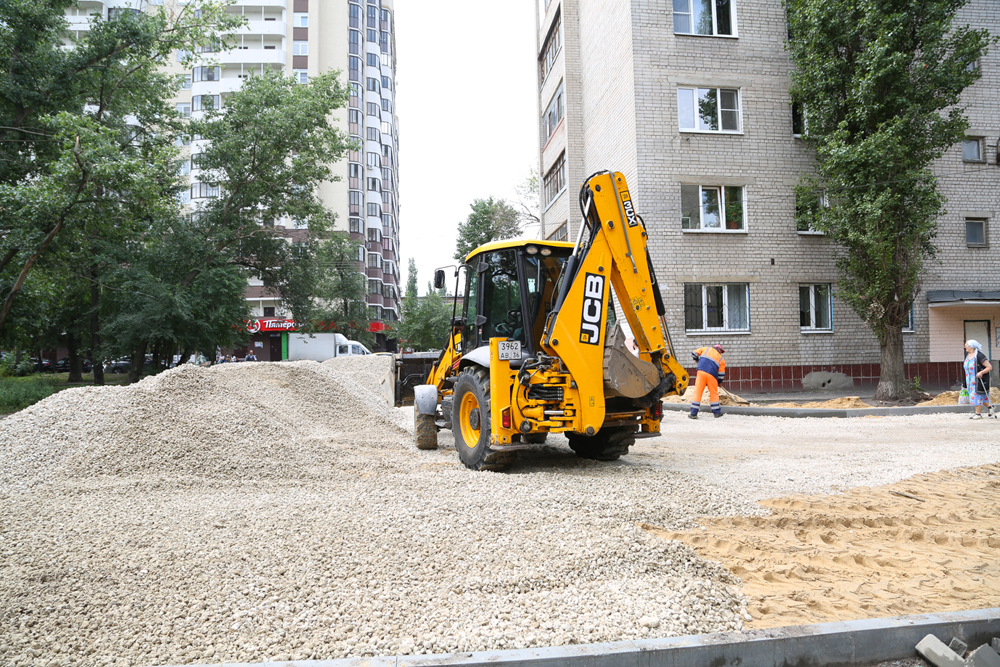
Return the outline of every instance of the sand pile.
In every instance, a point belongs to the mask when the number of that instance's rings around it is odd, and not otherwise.
[[[1000,606],[1000,564],[995,556],[1000,545],[1000,509],[996,493],[1000,478],[1000,465],[991,465],[918,475],[891,485],[873,488],[861,487],[839,495],[794,496],[760,502],[772,512],[770,516],[706,519],[704,531],[678,532],[643,526],[655,535],[691,545],[704,558],[720,561],[743,580],[743,591],[750,599],[747,608],[754,620],[750,627],[767,627],[921,613],[933,613]]]
[[[874,407],[862,400],[857,396],[848,396],[824,401],[804,402],[800,403],[792,402],[785,402],[768,404],[767,407],[787,408],[836,409],[862,409]]]
[[[923,406],[952,405],[958,405],[960,391],[947,391],[939,394],[932,399],[918,404],[918,405]],[[996,404],[1000,404],[1000,388],[992,387],[990,391],[990,398],[992,403]]]
[[[724,406],[750,405],[749,401],[721,387],[719,389],[719,396],[720,404]],[[691,403],[694,399],[695,389],[694,384],[690,384],[682,396],[673,395],[664,397],[662,400],[667,403]],[[705,406],[710,402],[709,392],[706,387],[700,402]]]
[[[357,444],[371,447],[397,441],[403,431],[395,424],[392,411],[378,392],[378,380],[388,371],[391,357],[340,358],[323,364],[309,362],[223,364],[205,369],[188,364],[126,387],[91,387],[61,391],[0,423],[0,450],[8,454],[0,464],[0,484],[12,487],[45,482],[60,478],[91,478],[101,476],[124,476],[136,473],[238,479],[284,478],[320,474],[336,452],[325,443],[357,439],[358,432],[366,435]]]

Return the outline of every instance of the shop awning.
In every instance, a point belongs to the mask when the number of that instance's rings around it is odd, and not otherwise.
[[[932,290],[927,292],[928,302],[929,307],[958,306],[1000,306],[1000,291],[971,291],[949,290]]]

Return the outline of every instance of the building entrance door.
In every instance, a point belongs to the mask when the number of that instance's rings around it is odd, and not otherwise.
[[[269,341],[269,361],[282,361],[282,355],[281,334],[271,334]]]
[[[980,321],[974,321],[966,320],[964,323],[965,340],[977,340],[983,347],[983,351],[987,359],[992,360],[990,330],[990,320]]]

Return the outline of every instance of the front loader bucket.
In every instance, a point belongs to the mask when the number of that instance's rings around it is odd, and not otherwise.
[[[604,353],[603,370],[604,385],[606,395],[633,398],[640,398],[646,396],[658,386],[660,379],[656,366],[633,355],[626,347],[624,334],[620,327],[616,326],[612,335],[607,342]]]

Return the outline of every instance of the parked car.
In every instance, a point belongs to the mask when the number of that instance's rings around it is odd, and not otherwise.
[[[43,358],[40,365],[38,358],[31,358],[31,362],[35,370],[41,370],[41,372],[55,372],[53,363],[49,360]]]
[[[126,358],[121,358],[123,359],[114,360],[107,363],[104,369],[106,373],[119,374],[128,373],[131,369],[131,364],[130,360]]]
[[[55,372],[70,372],[70,358],[68,357],[61,358],[55,363],[54,368]],[[89,359],[83,357],[82,362],[82,372],[89,373],[92,371],[92,365]]]

